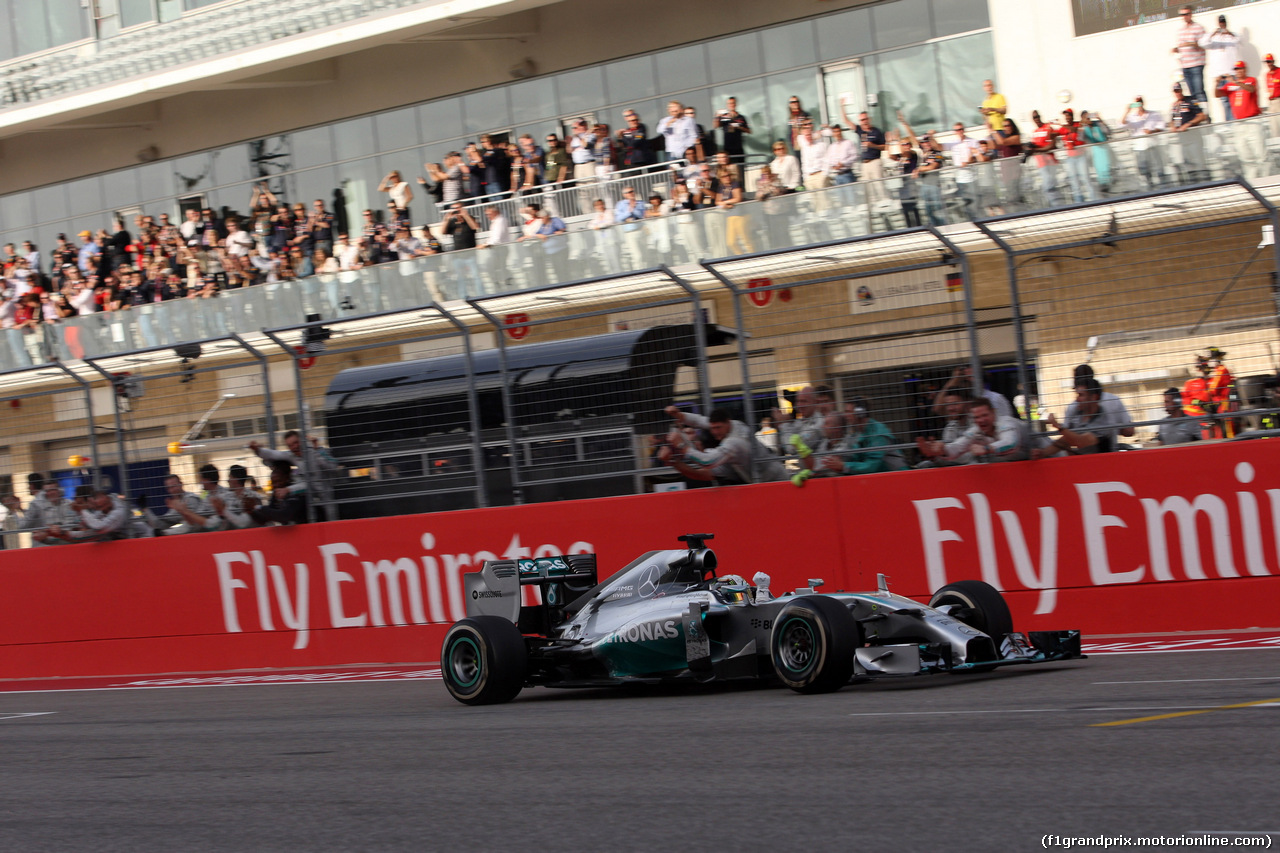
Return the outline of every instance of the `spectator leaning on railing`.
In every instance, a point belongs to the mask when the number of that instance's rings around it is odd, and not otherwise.
[[[955,464],[964,464],[963,460],[986,463],[995,462],[1020,461],[1029,458],[1031,447],[1031,437],[1026,422],[1010,416],[997,414],[994,404],[986,398],[972,400],[969,406],[970,426],[957,438],[945,446],[945,458]]]
[[[707,430],[720,443],[714,448],[704,450],[697,448],[681,429],[672,429],[667,438],[667,445],[659,449],[658,459],[691,479],[715,481],[719,486],[783,480],[786,475],[779,458],[757,440],[745,423],[731,419],[726,411],[719,409],[712,411],[708,417],[680,411],[676,406],[670,406],[664,411],[679,424]]]
[[[1201,440],[1201,427],[1199,422],[1184,411],[1180,389],[1172,387],[1163,392],[1163,406],[1167,417],[1159,423],[1157,441],[1162,446],[1185,443]]]
[[[32,535],[33,544],[39,546],[60,544],[65,541],[60,535],[62,531],[70,531],[78,529],[79,523],[78,515],[64,496],[61,487],[55,482],[51,481],[43,485],[41,500],[32,500],[22,521],[22,528],[35,529]]]

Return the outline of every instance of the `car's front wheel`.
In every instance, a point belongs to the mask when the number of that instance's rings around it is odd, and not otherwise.
[[[961,580],[946,585],[938,589],[931,598],[929,605],[935,609],[949,604],[954,606],[951,615],[958,620],[989,635],[998,644],[1004,639],[1004,635],[1013,632],[1013,624],[1010,611],[1001,593],[994,587],[986,582],[975,580]]]
[[[784,606],[775,619],[770,641],[772,662],[778,678],[790,689],[803,693],[833,692],[848,683],[853,676],[855,651],[861,644],[860,629],[851,612],[841,602],[819,596],[804,596]]]
[[[472,705],[495,704],[510,701],[522,690],[527,673],[528,657],[523,636],[512,622],[497,616],[481,615],[463,619],[451,626],[444,639],[441,652],[442,678],[451,695],[460,702]]]

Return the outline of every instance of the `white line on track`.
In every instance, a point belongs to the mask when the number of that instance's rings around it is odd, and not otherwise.
[[[875,712],[850,714],[851,717],[881,717],[978,714],[1056,713],[1102,712],[1127,711],[1168,711],[1191,710],[1212,710],[1222,707],[1214,704],[1214,706],[1131,706],[1109,707],[1070,708],[1018,709],[960,710],[914,712]]]
[[[20,712],[18,713],[0,714],[0,720],[7,720],[24,718],[54,714],[58,712]]]
[[[1122,681],[1093,682],[1094,685],[1148,684],[1169,683],[1187,683],[1233,681],[1256,680],[1280,680],[1280,675],[1264,677],[1233,677],[1189,679],[1150,680]]]

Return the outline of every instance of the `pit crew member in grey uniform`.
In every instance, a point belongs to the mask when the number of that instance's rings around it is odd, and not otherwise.
[[[1117,437],[1128,424],[1119,420],[1120,416],[1113,411],[1104,410],[1100,404],[1102,389],[1096,379],[1090,377],[1076,381],[1078,413],[1060,423],[1054,415],[1049,416],[1049,425],[1061,433],[1047,448],[1038,448],[1032,455],[1036,457],[1051,455],[1057,451],[1064,451],[1074,454],[1086,454],[1114,451]]]
[[[245,486],[247,471],[243,465],[233,464],[228,469],[228,483],[230,488],[222,489],[219,494],[211,494],[208,500],[217,516],[221,518],[226,529],[242,529],[259,525],[250,514],[252,510],[267,503],[266,496]]]
[[[673,429],[668,435],[668,446],[661,449],[658,458],[690,479],[713,480],[720,485],[785,480],[786,473],[778,457],[756,439],[753,433],[745,423],[731,419],[725,410],[714,410],[709,417],[683,412],[673,405],[664,411],[680,424],[708,430],[719,443],[717,447],[706,450],[697,450],[680,429]]]
[[[148,524],[160,535],[179,535],[194,532],[199,532],[205,529],[204,523],[213,513],[211,507],[198,496],[184,489],[181,479],[176,475],[170,475],[165,478],[165,487],[169,496],[165,498],[166,511],[158,515],[148,508],[144,510],[144,516]],[[199,523],[192,523],[196,516],[200,519]],[[180,511],[179,507],[187,511]]]
[[[1134,437],[1136,430],[1132,425],[1132,418],[1123,402],[1116,394],[1102,390],[1099,399],[1099,410],[1111,421],[1117,421],[1126,425],[1119,429],[1119,435],[1126,437]],[[1083,378],[1097,379],[1090,364],[1080,364],[1074,370],[1073,380],[1077,386]],[[1064,422],[1071,422],[1078,417],[1081,404],[1077,401],[1072,401],[1068,406],[1064,415]]]
[[[1168,417],[1158,424],[1158,442],[1163,446],[1202,440],[1200,422],[1186,414],[1182,402],[1180,389],[1171,387],[1163,393],[1163,404]]]
[[[32,533],[33,546],[41,546],[63,544],[64,538],[53,533],[53,531],[72,529],[78,527],[78,517],[70,502],[64,499],[62,490],[56,482],[51,480],[45,483],[41,496],[43,500],[32,499],[22,522],[22,528],[42,528]]]
[[[787,454],[796,453],[803,459],[822,441],[825,415],[834,411],[834,403],[829,389],[824,386],[806,386],[797,391],[794,416],[777,408],[773,409],[773,419],[778,426],[782,451]]]
[[[343,469],[326,448],[320,446],[319,439],[313,436],[305,444],[299,431],[291,430],[282,436],[288,451],[279,451],[263,447],[255,441],[249,442],[249,449],[266,462],[282,461],[291,463],[295,468],[294,476],[295,484],[300,487],[305,486],[309,499],[318,504],[317,520],[326,520],[322,514],[332,501],[333,493],[330,477]]]
[[[1030,450],[1030,438],[1025,422],[1012,417],[997,414],[993,402],[985,397],[973,400],[968,409],[972,425],[954,441],[946,446],[947,458],[956,461],[967,455],[971,456],[973,462],[999,462],[1027,460]]]
[[[152,536],[152,529],[146,522],[133,519],[131,509],[123,499],[102,489],[96,489],[88,498],[78,498],[71,504],[78,514],[82,530],[60,530],[60,538],[72,542],[98,541],[129,538],[131,534],[140,537]]]
[[[945,467],[969,464],[975,461],[975,457],[967,451],[954,459],[947,455],[947,446],[958,440],[971,425],[969,411],[974,398],[960,390],[953,389],[938,394],[938,401],[942,406],[948,419],[939,440],[923,436],[917,437],[917,447],[924,460],[917,464],[917,468]]]

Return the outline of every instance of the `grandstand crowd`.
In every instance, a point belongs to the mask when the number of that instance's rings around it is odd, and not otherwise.
[[[1042,192],[1047,202],[1095,200],[1110,191],[1119,166],[1107,143],[1123,134],[1131,139],[1143,182],[1158,187],[1166,170],[1158,148],[1141,142],[1154,133],[1182,133],[1208,123],[1212,97],[1227,120],[1280,111],[1280,70],[1268,52],[1265,73],[1256,78],[1239,58],[1239,41],[1222,15],[1211,33],[1186,8],[1172,48],[1184,72],[1166,115],[1137,95],[1113,129],[1096,112],[1065,110],[1056,118],[1031,110],[1031,124],[1019,127],[1005,98],[987,80],[981,104],[982,125],[917,133],[899,112],[899,127],[878,128],[866,112],[850,117],[841,103],[841,123],[818,124],[798,97],[789,98],[785,120],[788,136],[773,142],[768,163],[750,164],[744,145],[752,126],[731,96],[706,124],[687,106],[673,100],[658,120],[625,109],[618,128],[579,119],[565,132],[536,140],[527,134],[510,143],[486,134],[431,164],[412,182],[396,170],[378,182],[387,207],[365,210],[358,224],[328,210],[325,201],[279,199],[264,182],[255,186],[245,214],[207,208],[186,210],[180,222],[145,214],[76,235],[59,234],[53,247],[7,244],[0,253],[4,281],[0,327],[30,329],[71,317],[167,300],[208,298],[232,289],[526,239],[545,241],[574,227],[631,231],[638,221],[707,208],[731,209],[743,201],[863,182],[866,202],[896,202],[907,226],[945,224],[938,170],[957,166],[954,192],[970,217],[1001,212],[1001,204],[1019,199],[1024,181]],[[727,215],[725,243],[731,253],[754,250],[746,216]],[[613,179],[618,172],[636,175],[659,169],[670,177],[663,191],[640,192]],[[1257,164],[1267,157],[1263,135],[1241,135],[1242,158]],[[525,202],[518,223],[491,205],[513,197]],[[415,184],[428,202],[413,226]],[[1189,140],[1184,155],[1195,173],[1196,148]],[[884,177],[902,178],[891,199]]]

